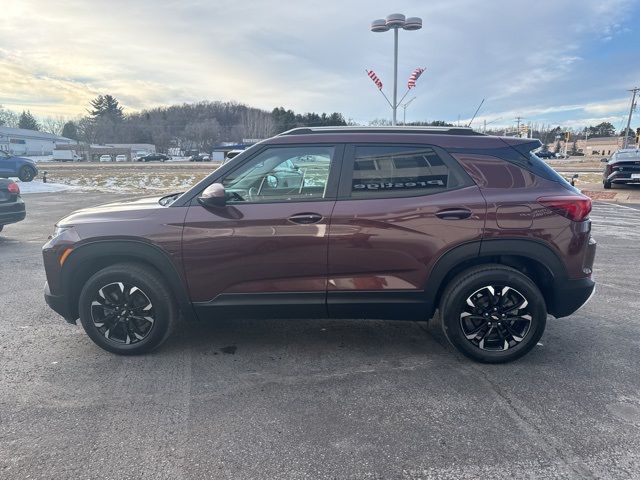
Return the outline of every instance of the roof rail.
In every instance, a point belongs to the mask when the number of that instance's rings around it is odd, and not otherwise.
[[[422,127],[409,126],[381,127],[364,127],[342,126],[337,126],[333,127],[297,127],[279,134],[279,136],[299,135],[327,133],[351,134],[352,133],[382,133],[415,134],[459,135],[478,136],[483,136],[484,134],[475,131],[471,128],[467,127],[432,127],[428,126]]]

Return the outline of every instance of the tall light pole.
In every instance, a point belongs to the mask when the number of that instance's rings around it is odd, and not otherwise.
[[[394,77],[393,98],[392,109],[393,113],[392,122],[394,126],[397,124],[396,120],[398,104],[397,99],[397,85],[398,63],[398,32],[400,28],[409,31],[422,29],[422,19],[415,17],[405,18],[404,14],[392,14],[383,19],[374,20],[371,24],[371,32],[385,32],[391,29],[394,31]]]

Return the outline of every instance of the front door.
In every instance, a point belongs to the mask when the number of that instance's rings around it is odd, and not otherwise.
[[[480,240],[483,232],[486,204],[478,188],[458,163],[442,149],[426,145],[371,145],[350,146],[345,155],[336,206],[332,215],[329,246],[328,309],[330,316],[339,317],[423,319],[429,307],[425,290],[429,273],[437,259],[446,251],[456,246]]]
[[[222,313],[226,316],[273,316],[277,317],[326,316],[328,225],[334,205],[337,186],[337,164],[344,148],[334,145],[312,146],[270,146],[259,152],[216,182],[224,185],[228,200],[224,207],[205,207],[195,202],[188,209],[183,234],[183,263],[192,301],[201,316]]]

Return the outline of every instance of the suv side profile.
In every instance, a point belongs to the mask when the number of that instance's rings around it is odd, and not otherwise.
[[[43,253],[47,278],[45,301],[71,324],[79,318],[88,336],[103,349],[120,354],[138,354],[157,348],[168,336],[179,318],[368,318],[428,320],[438,311],[446,337],[460,352],[477,361],[496,363],[513,360],[527,353],[541,339],[548,313],[558,318],[572,314],[590,298],[595,285],[591,277],[596,245],[591,236],[590,201],[531,152],[541,146],[538,140],[486,136],[464,128],[373,128],[327,127],[294,129],[252,146],[185,192],[158,198],[146,198],[80,210],[60,220]]]

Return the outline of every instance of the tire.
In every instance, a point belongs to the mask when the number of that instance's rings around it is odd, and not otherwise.
[[[537,344],[545,329],[547,313],[545,301],[539,289],[530,278],[515,269],[500,265],[486,265],[469,269],[455,277],[446,287],[440,305],[440,312],[444,333],[453,346],[466,356],[474,360],[485,363],[502,363],[512,361],[526,354]]]
[[[21,167],[18,173],[18,178],[23,182],[28,182],[32,181],[35,177],[36,175],[36,171],[31,167],[27,165]]]
[[[4,225],[0,225],[0,231],[1,233],[4,227]]]
[[[122,263],[104,268],[92,276],[84,285],[79,297],[80,321],[86,333],[98,346],[110,352],[122,355],[135,355],[149,352],[158,347],[169,337],[178,318],[178,311],[176,303],[170,290],[158,272],[152,268],[137,263]]]
[[[610,182],[605,182],[607,181],[603,182],[604,189],[611,189],[612,187],[612,183]]]

